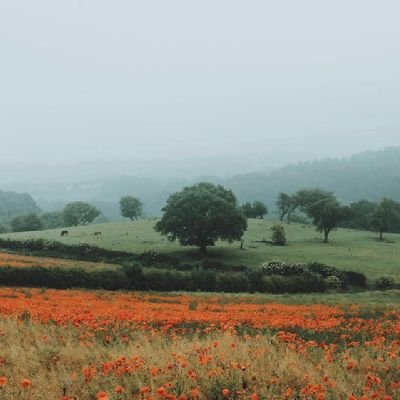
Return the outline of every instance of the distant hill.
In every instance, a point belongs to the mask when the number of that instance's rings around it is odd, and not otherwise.
[[[40,213],[41,210],[33,199],[29,194],[25,193],[18,193],[10,191],[0,191],[0,221],[7,221],[16,216],[25,214],[34,213]]]
[[[227,187],[231,188],[242,201],[259,199],[266,202],[269,206],[274,206],[278,192],[284,192],[291,193],[303,188],[319,187],[334,192],[343,202],[349,202],[361,199],[378,200],[385,196],[400,201],[400,147],[391,147],[380,151],[372,152],[372,151],[361,153],[345,159],[332,159],[294,164],[278,169],[268,174],[258,173],[253,173],[233,176],[224,182]]]
[[[44,211],[61,210],[68,201],[79,200],[91,202],[100,208],[107,219],[120,220],[118,200],[123,195],[130,194],[138,197],[143,201],[145,212],[148,216],[159,216],[168,196],[186,186],[202,181],[208,181],[221,184],[233,190],[240,201],[260,200],[266,203],[272,212],[275,208],[275,202],[279,192],[291,193],[303,188],[319,187],[333,192],[344,202],[356,201],[361,199],[378,200],[385,196],[400,201],[400,147],[393,147],[378,151],[371,151],[358,154],[348,158],[324,160],[291,164],[268,173],[258,172],[238,174],[225,178],[217,175],[221,172],[215,169],[215,176],[211,175],[191,180],[183,178],[172,179],[160,174],[152,178],[139,175],[124,175],[77,183],[21,183],[7,186],[10,190],[25,191],[30,193]],[[29,195],[18,195],[27,197],[9,201],[5,207],[15,215],[21,209],[36,212],[38,209]],[[0,203],[0,219],[2,212]]]

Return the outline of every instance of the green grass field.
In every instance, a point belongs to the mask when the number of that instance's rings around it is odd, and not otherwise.
[[[362,272],[371,280],[384,275],[392,276],[396,281],[400,281],[400,234],[385,234],[385,242],[378,242],[376,234],[370,232],[341,229],[331,233],[329,244],[322,243],[322,237],[313,226],[294,224],[284,224],[288,243],[285,247],[276,247],[257,241],[270,240],[272,221],[266,220],[249,220],[249,228],[245,235],[244,249],[241,250],[238,242],[231,243],[219,242],[214,248],[209,248],[208,257],[236,265],[241,264],[249,266],[256,266],[265,261],[277,259],[283,261],[300,263],[314,261],[318,261],[330,264],[338,268]],[[60,241],[67,244],[73,244],[84,242],[111,249],[129,251],[137,253],[153,249],[173,255],[185,260],[193,260],[199,257],[198,248],[181,246],[176,242],[169,242],[166,238],[159,235],[153,228],[155,221],[145,220],[130,222],[109,223],[70,228],[68,237],[60,237],[61,229],[35,232],[4,234],[0,237],[21,238],[43,238]],[[99,231],[103,234],[94,237],[94,233]]]

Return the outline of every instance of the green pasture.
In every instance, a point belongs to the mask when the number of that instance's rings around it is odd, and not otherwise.
[[[297,224],[284,224],[288,241],[287,246],[278,247],[262,242],[271,240],[271,227],[274,222],[267,220],[254,220],[249,220],[248,230],[244,237],[244,249],[240,249],[240,243],[219,242],[216,246],[208,250],[208,258],[217,260],[236,265],[257,266],[262,262],[277,259],[288,262],[299,263],[318,261],[330,264],[340,269],[362,272],[371,280],[384,275],[391,276],[400,282],[400,234],[384,234],[385,241],[379,242],[376,234],[371,232],[340,229],[331,233],[328,244],[322,243],[322,237],[313,226]],[[197,248],[180,246],[178,242],[171,242],[153,230],[154,220],[132,221],[100,224],[68,228],[69,234],[66,238],[60,236],[62,229],[34,232],[4,234],[0,236],[20,239],[35,238],[45,238],[51,240],[55,240],[68,244],[75,244],[83,242],[115,250],[121,250],[139,253],[149,250],[156,250],[163,253],[168,253],[184,260],[193,261],[200,257]],[[95,231],[102,234],[94,235]]]

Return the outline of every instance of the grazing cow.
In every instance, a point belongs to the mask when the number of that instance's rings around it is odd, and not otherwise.
[[[61,232],[61,236],[63,237],[64,236],[68,236],[69,232],[66,230],[65,230]]]
[[[98,236],[102,235],[102,232],[98,231],[96,232],[94,232],[94,236]]]

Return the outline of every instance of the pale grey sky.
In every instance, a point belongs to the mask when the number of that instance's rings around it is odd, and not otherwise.
[[[291,0],[268,1],[264,0],[140,0],[63,0],[0,0],[0,163],[71,163],[101,159],[166,157],[172,159],[220,155],[289,153],[319,157],[348,155],[355,152],[400,144],[400,3],[396,0]]]

